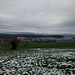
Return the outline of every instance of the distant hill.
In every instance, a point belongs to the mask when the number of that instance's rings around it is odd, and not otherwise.
[[[39,34],[31,33],[27,32],[29,33],[21,32],[13,32],[11,33],[0,33],[0,38],[13,39],[19,37],[29,37],[27,38],[31,37],[29,38],[36,37],[52,37],[61,38],[65,36],[61,35],[49,35],[45,34],[47,35],[43,34]]]

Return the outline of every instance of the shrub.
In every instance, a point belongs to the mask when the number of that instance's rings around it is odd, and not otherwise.
[[[17,49],[18,43],[19,43],[17,39],[13,39],[10,41],[11,47],[12,50]]]

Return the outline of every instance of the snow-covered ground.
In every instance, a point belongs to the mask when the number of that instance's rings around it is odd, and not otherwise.
[[[5,75],[75,75],[75,49],[42,49],[39,48],[35,49],[21,50],[17,51],[19,50],[14,50],[11,52],[0,52],[0,74]]]

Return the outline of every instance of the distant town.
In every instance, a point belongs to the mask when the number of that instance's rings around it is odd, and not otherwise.
[[[71,42],[75,41],[75,37],[69,36],[59,37],[61,38],[57,37],[53,37],[45,36],[47,37],[43,36],[39,36],[41,37],[28,37],[30,38],[24,37],[17,37],[18,40],[26,42]]]
[[[23,42],[71,42],[75,41],[75,35],[66,35],[68,36],[64,35],[41,35],[27,34],[0,34],[0,42],[3,41],[8,41],[12,39],[16,39]]]

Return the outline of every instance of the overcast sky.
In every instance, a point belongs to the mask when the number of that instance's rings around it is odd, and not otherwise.
[[[28,32],[41,33],[56,34],[75,34],[75,0],[0,0],[0,32]]]

